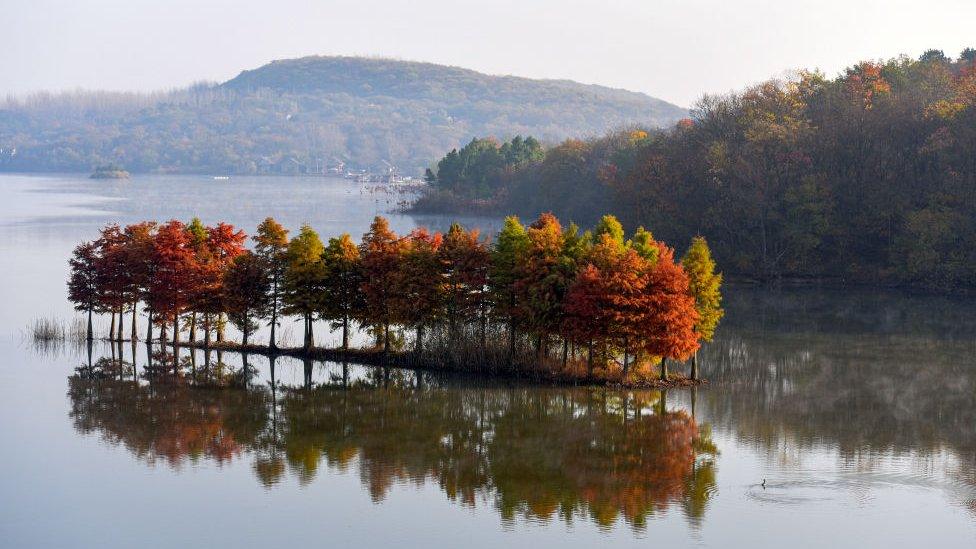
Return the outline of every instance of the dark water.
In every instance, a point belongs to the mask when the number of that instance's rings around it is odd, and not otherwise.
[[[65,258],[76,241],[92,237],[104,221],[199,216],[209,223],[224,219],[249,229],[269,213],[293,228],[307,220],[325,236],[344,231],[360,235],[373,215],[392,209],[401,197],[362,189],[345,181],[278,179],[137,178],[127,182],[93,182],[81,178],[2,176],[0,180],[0,304],[0,546],[278,546],[297,543],[336,546],[590,547],[603,544],[617,546],[974,547],[976,538],[976,301],[865,290],[727,288],[727,319],[701,357],[710,384],[699,389],[656,392],[488,383],[465,377],[286,359],[247,358],[256,375],[245,387],[215,389],[244,368],[240,355],[183,351],[184,377],[147,380],[148,355],[144,345],[93,348],[93,365],[120,352],[127,367],[95,381],[75,374],[89,360],[83,347],[34,347],[20,333],[31,317],[72,315],[64,299]],[[443,227],[451,219],[393,216],[393,228],[404,232],[419,223]],[[489,230],[497,221],[469,219]]]

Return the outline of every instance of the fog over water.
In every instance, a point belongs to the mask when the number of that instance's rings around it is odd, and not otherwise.
[[[228,221],[249,231],[272,214],[293,231],[307,221],[325,238],[349,231],[357,241],[374,215],[394,211],[404,195],[327,178],[235,178],[219,182],[203,176],[137,176],[127,181],[93,181],[80,176],[1,175],[0,185],[0,418],[0,546],[213,546],[264,547],[300,543],[336,546],[613,547],[753,546],[850,547],[914,546],[973,547],[976,536],[976,300],[865,289],[726,287],[726,319],[700,356],[707,385],[693,390],[629,391],[587,387],[553,387],[338,363],[246,357],[256,374],[244,388],[209,388],[245,366],[238,353],[180,353],[188,373],[181,384],[146,379],[149,358],[145,344],[93,347],[92,369],[121,352],[126,368],[94,381],[75,372],[89,360],[84,347],[31,345],[22,330],[33,317],[73,317],[65,296],[66,258],[79,241],[93,238],[104,223],[199,218],[206,223]],[[390,214],[392,228],[403,233],[421,224],[444,230],[453,219]],[[498,219],[468,218],[460,221],[492,231]],[[289,326],[297,341],[300,324]]]

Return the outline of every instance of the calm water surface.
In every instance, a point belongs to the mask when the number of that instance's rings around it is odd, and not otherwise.
[[[286,359],[247,358],[257,373],[246,389],[213,389],[145,380],[146,348],[95,346],[93,362],[120,352],[130,368],[96,382],[74,375],[89,360],[83,348],[36,348],[21,337],[26,322],[38,316],[72,317],[64,292],[67,255],[107,221],[201,217],[207,223],[225,220],[249,229],[271,214],[293,229],[307,221],[324,235],[363,232],[374,214],[389,212],[401,198],[340,180],[273,178],[138,177],[122,182],[91,181],[80,177],[0,175],[0,457],[0,547],[275,546],[298,543],[332,546],[613,547],[743,546],[770,547],[976,546],[976,301],[886,292],[728,288],[726,322],[701,356],[710,385],[695,390],[635,391],[500,384],[455,376]],[[241,370],[242,356],[183,352],[182,360],[203,384]],[[443,229],[452,219],[391,215],[392,227],[402,232],[421,224]],[[498,220],[470,218],[461,220],[491,231]]]

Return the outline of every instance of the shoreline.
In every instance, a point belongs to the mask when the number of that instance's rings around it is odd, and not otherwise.
[[[344,362],[373,367],[389,367],[417,371],[438,372],[472,376],[491,381],[512,381],[548,384],[555,386],[589,386],[616,389],[660,389],[687,388],[708,385],[708,379],[693,380],[681,374],[671,373],[667,382],[660,380],[656,374],[650,378],[625,381],[594,376],[575,376],[568,372],[556,372],[544,369],[514,370],[508,367],[461,368],[453,365],[433,366],[430,362],[418,357],[414,351],[394,351],[385,353],[381,350],[354,348],[344,350],[340,348],[312,347],[307,353],[302,347],[280,347],[273,349],[266,345],[250,344],[246,346],[236,342],[211,343],[208,347],[204,342],[178,342],[154,340],[148,345],[179,349],[185,348],[195,350],[229,352],[245,355],[259,355],[272,359],[284,357],[316,361]],[[138,344],[148,344],[142,340],[100,338],[93,340],[118,346],[123,343]]]

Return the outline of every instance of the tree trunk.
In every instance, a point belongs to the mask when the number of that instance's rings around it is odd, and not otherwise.
[[[147,330],[146,341],[147,345],[151,344],[152,338],[152,330],[153,316],[153,312],[150,307],[147,311]]]
[[[191,313],[189,327],[188,341],[195,344],[196,338],[197,314],[195,311]]]
[[[383,330],[384,328],[383,337],[383,352],[384,354],[388,353],[390,340],[389,323],[384,323]]]
[[[92,317],[93,313],[92,306],[89,306],[87,310],[87,315],[88,319],[87,322],[87,332],[86,339],[89,343],[93,341],[93,322]]]
[[[568,353],[569,345],[568,340],[564,338],[563,340],[562,355],[562,367],[565,371],[568,363]]]
[[[204,315],[204,348],[209,349],[211,345],[211,315],[208,313]]]
[[[416,329],[415,353],[419,356],[423,349],[423,345],[424,325],[418,325]]]
[[[662,356],[660,364],[660,378],[663,382],[668,380],[668,373],[667,358]]]
[[[137,314],[138,302],[133,302],[132,307],[131,332],[131,341],[135,342],[138,340],[137,331]]]
[[[113,309],[110,314],[111,314],[111,321],[108,340],[112,341],[115,338],[116,320],[116,314]]]
[[[175,349],[179,345],[180,337],[179,314],[174,314],[173,319],[173,345]]]
[[[270,327],[269,348],[273,350],[277,349],[276,338],[277,311],[275,306],[272,311],[272,315]]]
[[[349,345],[348,334],[348,328],[349,320],[348,315],[343,315],[342,334],[342,348],[344,351],[348,350]]]
[[[315,345],[314,334],[314,318],[311,313],[309,316],[309,349],[313,349]]]
[[[225,322],[222,312],[217,314],[217,336],[216,338],[218,343],[222,343],[224,340],[224,336]]]
[[[310,327],[309,316],[308,314],[304,314],[303,323],[304,321],[303,340],[303,350],[306,354],[309,351],[310,347],[309,331]]]
[[[119,323],[117,329],[117,340],[121,342],[124,338],[124,321],[123,323],[124,315],[124,306],[120,304],[119,309]]]
[[[691,372],[691,380],[698,380],[699,376],[699,371],[697,357],[697,350],[692,357]]]

